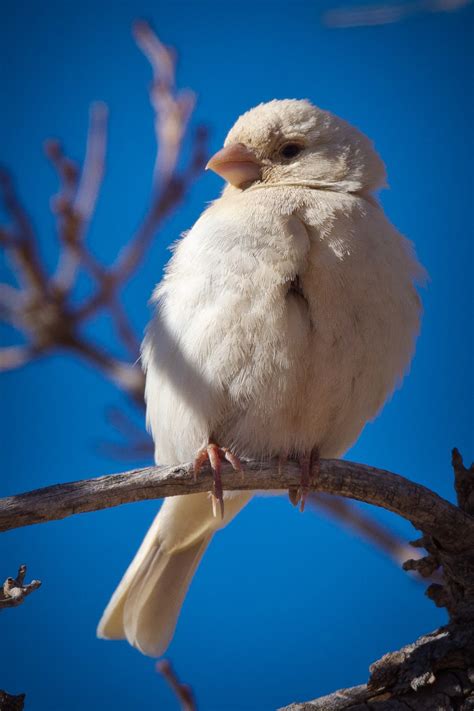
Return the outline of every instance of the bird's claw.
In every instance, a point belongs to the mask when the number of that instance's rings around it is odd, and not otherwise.
[[[289,499],[293,506],[297,506],[301,498],[301,491],[299,487],[290,487],[288,490]]]
[[[319,476],[320,466],[320,461],[318,449],[314,448],[309,455],[302,455],[297,459],[300,466],[301,476],[299,487],[290,487],[288,491],[290,502],[295,506],[300,505],[300,512],[304,511],[306,502],[310,487]]]
[[[217,444],[210,443],[198,452],[194,461],[193,470],[195,482],[196,481],[200,471],[205,462],[208,461],[213,473],[213,485],[211,493],[211,500],[213,516],[217,517],[217,506],[219,505],[221,517],[222,520],[224,516],[224,508],[223,491],[221,473],[221,465],[224,460],[230,463],[234,470],[244,473],[240,460],[227,448],[218,446]]]

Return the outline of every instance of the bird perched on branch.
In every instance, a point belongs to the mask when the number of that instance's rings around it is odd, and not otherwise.
[[[223,458],[239,469],[239,458],[293,457],[301,464],[301,486],[295,498],[303,504],[312,477],[317,476],[318,457],[340,457],[357,438],[367,421],[375,417],[408,368],[419,327],[421,307],[415,286],[424,276],[409,242],[390,224],[373,194],[385,183],[385,167],[368,139],[358,130],[331,113],[299,100],[272,101],[256,107],[240,117],[229,133],[223,147],[207,164],[228,182],[222,194],[178,242],[163,279],[153,294],[156,310],[142,347],[146,378],[147,419],[156,445],[156,462],[170,465],[194,459],[196,473],[207,458],[214,471],[213,508],[207,493],[167,498],[107,607],[97,629],[100,637],[126,640],[147,655],[160,656],[169,645],[189,583],[212,536],[248,502],[250,493],[221,493],[220,468]]]

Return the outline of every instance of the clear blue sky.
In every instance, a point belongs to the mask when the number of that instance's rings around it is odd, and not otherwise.
[[[375,423],[368,426],[348,457],[404,474],[451,498],[450,448],[457,444],[468,459],[474,455],[472,436],[472,141],[472,6],[457,12],[420,15],[402,23],[373,28],[329,29],[320,24],[321,12],[335,3],[222,2],[154,3],[127,0],[78,3],[24,0],[3,5],[0,33],[0,159],[13,170],[41,237],[45,258],[54,265],[54,231],[47,201],[56,188],[54,175],[42,154],[42,140],[59,135],[73,156],[82,157],[89,102],[104,99],[112,111],[108,170],[90,240],[99,257],[110,260],[126,241],[144,212],[153,162],[154,140],[147,91],[151,71],[131,39],[130,23],[137,16],[151,19],[164,41],[177,47],[180,55],[179,81],[199,93],[196,118],[209,124],[213,149],[217,149],[237,115],[252,105],[271,98],[307,97],[353,122],[373,138],[388,166],[390,186],[382,200],[391,219],[413,242],[432,279],[423,296],[426,316],[411,374]],[[182,678],[194,686],[201,711],[268,711],[296,699],[307,699],[366,680],[370,662],[442,623],[445,615],[423,596],[422,589],[376,550],[311,511],[300,516],[285,500],[256,499],[231,526],[215,538],[192,585],[169,655]],[[19,562],[27,562],[31,576],[43,579],[43,587],[21,606],[0,616],[0,635],[7,652],[1,665],[0,686],[12,693],[27,692],[27,711],[55,711],[109,708],[177,709],[177,703],[148,660],[125,644],[95,640],[95,627],[101,611],[154,514],[157,505],[149,501],[1,535],[0,578],[13,574]],[[0,378],[2,433],[0,494],[5,495],[49,484],[117,471],[130,465],[104,457],[94,445],[111,435],[104,419],[104,407],[122,402],[120,395],[90,367],[60,354]],[[166,223],[138,279],[127,289],[126,300],[139,333],[148,319],[146,301],[168,257],[167,246],[197,218],[205,203],[217,195],[222,185],[216,175],[203,175],[177,214]],[[412,528],[392,516],[374,513],[408,538],[416,537]],[[100,320],[93,330],[97,339],[109,339],[109,324]],[[5,342],[12,335],[4,328],[0,335]]]

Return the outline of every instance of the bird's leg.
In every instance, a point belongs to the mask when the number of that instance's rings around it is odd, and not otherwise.
[[[217,513],[217,503],[219,502],[221,517],[222,520],[224,516],[224,509],[223,494],[221,472],[221,459],[218,445],[210,444],[207,449],[209,458],[209,462],[213,472],[213,487],[211,493],[213,516],[216,517]]]
[[[298,462],[300,466],[301,477],[299,488],[293,487],[289,489],[289,496],[291,503],[295,506],[300,505],[300,512],[304,511],[306,501],[310,486],[318,478],[320,469],[320,462],[319,451],[316,446],[309,454],[305,453],[298,457]]]
[[[221,465],[224,460],[229,462],[235,471],[244,472],[241,463],[237,456],[232,453],[228,448],[220,447],[216,444],[210,441],[206,446],[199,450],[195,458],[193,468],[195,482],[204,463],[208,461],[213,473],[213,484],[211,496],[213,515],[217,516],[217,504],[219,504],[222,520],[224,516],[224,508],[223,493],[221,473]]]
[[[304,457],[304,463],[301,463],[301,494],[300,511],[303,512],[305,507],[306,499],[309,491],[309,487],[316,481],[319,476],[320,470],[320,456],[318,447],[314,447],[311,451],[309,457]]]
[[[299,457],[300,473],[300,486],[298,490],[299,495],[298,497],[300,505],[300,512],[304,511],[306,500],[308,494],[310,482],[311,464],[311,456],[306,454]]]

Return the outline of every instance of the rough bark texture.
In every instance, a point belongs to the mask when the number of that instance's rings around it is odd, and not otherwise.
[[[323,698],[290,705],[284,711],[396,711],[403,709],[418,711],[454,709],[458,711],[474,710],[474,468],[466,469],[458,452],[453,450],[453,463],[458,506],[453,505],[431,491],[400,476],[368,466],[337,460],[323,460],[316,480],[311,482],[311,488],[316,491],[351,498],[380,506],[409,520],[423,535],[411,545],[426,548],[427,556],[404,563],[405,570],[416,570],[422,577],[429,578],[438,570],[439,582],[429,585],[427,594],[437,605],[446,607],[450,617],[449,624],[398,651],[386,655],[371,666],[367,685],[341,690]],[[134,501],[207,491],[213,486],[210,469],[204,468],[195,482],[192,464],[173,467],[152,467],[114,475],[53,486],[0,500],[0,531],[60,519],[74,514],[102,509]],[[276,461],[261,462],[247,461],[244,475],[228,466],[224,467],[223,488],[227,490],[271,490],[295,488],[300,484],[300,468],[291,461],[280,467]]]
[[[412,543],[417,547],[423,546],[429,555],[418,560],[407,561],[403,567],[407,570],[416,570],[424,577],[430,577],[436,569],[441,571],[441,583],[430,585],[426,593],[437,605],[446,607],[450,617],[449,624],[432,633],[422,637],[398,651],[385,655],[370,667],[370,675],[368,684],[341,690],[312,701],[291,704],[280,711],[400,711],[410,709],[414,711],[474,711],[474,550],[470,544],[463,551],[445,548],[443,535],[435,530],[429,531],[425,528],[422,538]],[[472,519],[474,511],[474,467],[465,468],[459,451],[453,450],[453,465],[459,509]],[[450,536],[463,542],[464,528],[455,526]]]
[[[418,711],[441,711],[455,709],[461,711],[474,710],[474,630],[455,626],[447,626],[421,638],[400,650],[386,655],[370,667],[371,674],[368,684],[341,690],[327,696],[311,701],[291,704],[280,711],[399,711],[412,709]]]
[[[4,691],[0,689],[0,711],[22,711],[24,707],[25,694],[15,695],[11,695]]]

